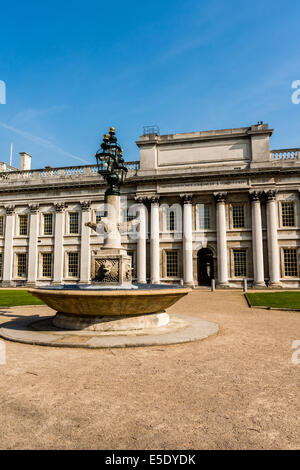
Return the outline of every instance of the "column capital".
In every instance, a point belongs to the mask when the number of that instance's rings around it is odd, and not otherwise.
[[[66,208],[69,206],[64,202],[59,202],[54,204],[56,212],[61,212]]]
[[[269,190],[265,192],[267,200],[268,201],[274,201],[276,197],[277,190]]]
[[[91,205],[91,201],[82,201],[80,202],[81,208],[82,211],[87,211],[89,210]]]
[[[143,195],[136,195],[134,198],[135,201],[139,204],[146,204],[147,202],[147,197]]]
[[[180,194],[180,199],[183,205],[184,204],[192,204],[192,202],[193,194]]]
[[[31,214],[35,214],[37,213],[39,208],[39,204],[32,204],[28,205],[28,206]]]
[[[259,191],[253,190],[255,191],[249,191],[249,195],[251,202],[258,201],[262,198],[263,194],[264,194],[263,191]]]
[[[159,195],[155,195],[148,198],[148,199],[151,204],[159,204],[160,197]]]
[[[15,209],[15,205],[11,205],[9,206],[5,206],[5,210],[7,215],[12,215],[14,213]]]
[[[214,196],[217,203],[224,203],[226,200],[227,196],[227,192],[218,192],[214,193]]]

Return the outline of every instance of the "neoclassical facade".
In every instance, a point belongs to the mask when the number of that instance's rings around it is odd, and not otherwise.
[[[249,285],[260,287],[300,287],[299,258],[300,236],[299,199],[300,177],[300,157],[298,149],[270,150],[269,141],[273,131],[268,125],[260,122],[253,126],[229,129],[166,135],[150,134],[141,136],[137,144],[140,150],[140,161],[127,162],[128,176],[122,191],[122,242],[132,258],[133,277],[139,282],[168,283],[183,283],[187,285],[210,285],[213,278],[219,287],[240,287],[246,278]],[[97,221],[105,214],[104,199],[105,183],[98,174],[96,165],[57,168],[31,169],[31,156],[22,152],[20,170],[0,164],[0,270],[2,286],[26,286],[69,283],[89,283],[91,279],[91,256],[101,249],[105,233],[96,233],[84,224],[90,221]],[[136,221],[130,229],[128,221]]]

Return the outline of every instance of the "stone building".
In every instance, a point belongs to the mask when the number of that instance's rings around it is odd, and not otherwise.
[[[122,188],[122,197],[124,221],[139,217],[139,223],[133,232],[126,228],[122,232],[122,244],[128,249],[132,259],[133,275],[139,282],[174,283],[182,281],[188,285],[209,285],[214,278],[219,286],[240,287],[245,278],[252,286],[273,286],[298,287],[300,282],[299,268],[300,226],[299,210],[300,158],[298,149],[270,150],[269,141],[273,131],[267,125],[260,122],[250,127],[166,135],[153,133],[141,136],[137,144],[140,150],[140,161],[127,162],[128,172],[126,183]],[[101,248],[105,234],[93,232],[85,223],[98,220],[103,214],[105,182],[97,173],[96,165],[31,170],[31,156],[22,152],[20,169],[14,169],[0,162],[0,261],[2,286],[37,285],[90,282],[91,255]]]

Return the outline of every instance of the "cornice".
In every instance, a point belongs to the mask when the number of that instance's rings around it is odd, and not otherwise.
[[[222,170],[206,172],[201,172],[178,174],[164,174],[136,176],[125,181],[124,187],[132,185],[139,185],[143,183],[172,183],[186,181],[200,181],[207,180],[208,182],[214,180],[230,180],[242,178],[248,178],[269,176],[300,175],[300,167],[298,168],[276,168],[232,170]],[[14,183],[5,187],[0,187],[0,193],[18,193],[39,192],[63,190],[70,190],[86,188],[97,188],[105,190],[106,186],[104,182],[100,181],[72,181],[68,183],[64,182],[50,183],[49,185],[44,179],[43,184],[23,185],[18,186]]]

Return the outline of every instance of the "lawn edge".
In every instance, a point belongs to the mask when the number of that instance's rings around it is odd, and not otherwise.
[[[290,311],[293,312],[300,312],[300,309],[291,308],[283,307],[277,307],[253,305],[250,301],[247,294],[243,294],[246,299],[249,308],[256,308],[270,310]]]

